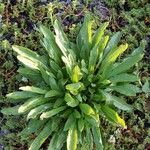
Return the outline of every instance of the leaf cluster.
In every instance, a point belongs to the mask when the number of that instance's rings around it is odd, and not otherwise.
[[[105,35],[105,30],[108,26],[108,22],[101,25],[100,28],[93,32],[92,27],[93,21],[89,15],[86,15],[83,24],[77,37],[75,43],[71,42],[70,41],[63,30],[62,26],[58,20],[55,20],[54,25],[55,34],[46,27],[42,25],[38,29],[42,36],[41,43],[44,47],[46,54],[40,55],[29,49],[21,46],[13,45],[12,48],[18,54],[17,57],[19,61],[23,63],[24,67],[21,67],[18,71],[19,73],[33,81],[34,85],[20,87],[18,91],[6,95],[16,106],[9,108],[3,108],[2,113],[11,115],[26,114],[29,121],[29,126],[22,131],[21,135],[25,134],[38,133],[37,136],[31,144],[28,150],[36,150],[40,148],[47,138],[51,137],[50,143],[47,149],[54,150],[52,149],[58,150],[63,148],[66,142],[67,150],[75,150],[83,144],[86,140],[91,150],[94,146],[98,150],[104,149],[104,143],[103,145],[100,117],[105,117],[111,122],[124,128],[126,127],[125,122],[117,113],[117,109],[125,110],[130,112],[132,108],[125,100],[117,95],[135,96],[140,90],[133,82],[138,81],[138,76],[128,72],[136,63],[142,59],[143,55],[144,44],[142,44],[137,48],[127,57],[119,62],[115,61],[128,47],[127,43],[118,46],[121,36],[120,32],[115,33],[109,40],[109,35]]]

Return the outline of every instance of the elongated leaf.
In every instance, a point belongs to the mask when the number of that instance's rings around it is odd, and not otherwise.
[[[66,132],[65,132],[61,130],[59,131],[53,135],[53,137],[51,139],[50,143],[48,147],[48,150],[61,150],[63,146],[64,142],[65,144],[66,138]]]
[[[95,114],[95,113],[91,106],[87,104],[82,103],[79,105],[82,112],[88,115]]]
[[[81,133],[82,132],[84,128],[85,122],[83,119],[84,118],[80,118],[78,121],[78,129]]]
[[[18,114],[18,110],[20,106],[21,105],[19,105],[12,107],[8,108],[4,108],[1,110],[1,114],[2,113],[6,115],[18,115],[19,113]]]
[[[73,110],[69,108],[65,110],[60,116],[62,118],[68,118],[70,114],[71,114]]]
[[[116,61],[117,57],[123,53],[128,47],[128,44],[123,44],[125,45],[121,45],[117,48],[114,48],[108,53],[108,57],[107,55],[106,58],[102,61],[101,70],[103,70],[103,73],[104,75],[106,68],[107,70],[110,65],[111,64]]]
[[[110,104],[114,104],[114,106],[116,106],[118,108],[123,110],[130,111],[132,110],[132,106],[126,103],[124,99],[122,98],[117,97],[105,92],[102,93],[105,95],[106,99],[106,103]]]
[[[116,112],[112,109],[109,107],[105,105],[104,105],[102,106],[101,107],[101,108],[104,114],[108,120],[112,122],[120,125],[124,128],[126,127],[125,122],[122,118],[120,118],[118,114],[116,113],[118,112]]]
[[[111,51],[112,48],[116,47],[120,40],[121,36],[121,32],[118,32],[114,34],[108,43],[108,44],[104,52],[103,57],[104,58],[105,58],[107,54]]]
[[[50,97],[55,97],[60,95],[62,94],[58,91],[54,90],[52,90],[48,91],[45,95],[45,98]]]
[[[39,27],[39,31],[43,34],[45,38],[52,40],[55,40],[54,34],[49,30],[51,29],[49,29],[45,26],[44,25],[40,25]]]
[[[31,118],[33,118],[33,119],[37,117],[37,115],[38,115],[47,110],[48,109],[52,108],[53,104],[52,106],[52,103],[48,103],[41,105],[33,109],[29,112],[27,116],[27,120]]]
[[[100,59],[101,57],[101,55],[99,54],[104,53],[103,52],[108,42],[109,38],[108,34],[107,36],[104,36],[104,37],[100,43],[98,48],[99,56]]]
[[[57,64],[61,64],[61,51],[57,45],[55,41],[45,37],[44,39],[43,37],[43,41],[42,44],[45,48],[45,49],[47,52],[50,58],[54,60]]]
[[[77,129],[75,127],[71,129],[69,129],[67,137],[67,150],[76,150],[77,149],[77,145],[78,139]]]
[[[54,90],[59,91],[59,87],[57,83],[57,82],[54,77],[50,76],[49,79],[49,83],[52,90]]]
[[[93,148],[93,137],[90,129],[87,125],[85,129],[86,129],[86,142],[89,146],[90,148],[88,149],[92,150]]]
[[[59,65],[61,64],[58,65],[55,61],[51,60],[50,61],[50,65],[52,69],[56,72],[58,72],[59,71],[63,77],[62,70]]]
[[[27,126],[27,127],[24,128],[19,134],[20,137],[21,135],[21,138],[26,139],[33,133],[36,133],[39,129],[43,127],[43,124],[44,126],[47,121],[46,118],[44,121],[33,119],[31,120],[30,120]]]
[[[33,98],[29,99],[29,100],[19,107],[18,112],[20,113],[24,113],[34,108],[35,107],[36,107],[49,101],[49,100],[42,97],[37,97]]]
[[[41,114],[40,119],[43,120],[45,118],[49,118],[57,114],[66,109],[66,106],[63,106],[59,107],[55,109],[53,109],[49,111],[45,112]]]
[[[73,114],[74,113],[71,113],[68,118],[66,122],[63,130],[66,131],[74,127],[74,126],[76,122],[76,120]]]
[[[31,69],[26,67],[27,68],[20,68],[16,71],[18,72],[23,76],[29,79],[40,82],[42,81],[42,78],[40,72],[36,70]]]
[[[94,142],[96,146],[96,150],[103,150],[104,149],[103,145],[101,132],[99,127],[93,127],[92,130],[94,141]]]
[[[13,92],[6,95],[7,98],[19,100],[17,99],[25,99],[37,96],[37,94],[35,93],[23,91],[15,91],[17,92]]]
[[[120,55],[128,48],[128,44],[126,43],[127,44],[123,44],[119,46],[119,47],[115,49],[115,48],[111,50],[109,54],[108,53],[108,57],[106,57],[106,62],[115,62],[115,61],[119,55]]]
[[[46,94],[47,92],[47,91],[38,87],[30,86],[22,86],[24,87],[20,87],[19,89],[25,91],[36,93],[41,94]]]
[[[106,22],[105,23],[104,22],[96,32],[94,35],[92,43],[92,46],[94,46],[98,44],[101,40],[103,35],[104,35],[104,32],[107,27],[109,24],[110,23]]]
[[[140,92],[140,89],[136,86],[132,84],[125,84],[116,86],[109,87],[114,90],[115,90],[115,91],[128,96],[135,96],[137,95],[135,94]]]
[[[76,107],[79,103],[79,101],[75,98],[74,98],[68,93],[66,93],[65,96],[64,100],[66,101],[68,106],[72,107]]]
[[[50,135],[51,135],[52,131],[52,121],[50,120],[45,126],[43,129],[35,139],[31,145],[30,144],[29,150],[39,150],[39,149],[41,146]]]
[[[20,55],[28,59],[29,59],[34,62],[38,62],[40,60],[41,62],[40,57],[36,52],[34,52],[27,48],[21,46],[13,45],[12,47],[14,51],[18,53]]]
[[[99,122],[97,122],[96,118],[93,116],[94,117],[86,115],[85,118],[86,121],[93,126],[98,127],[99,126]]]
[[[59,136],[58,134],[59,132],[58,133],[54,133],[50,141],[50,143],[47,150],[57,150],[56,147],[56,143]]]
[[[139,80],[137,76],[137,75],[128,74],[126,73],[121,73],[123,74],[116,75],[112,77],[109,79],[110,81],[115,83],[118,82],[134,82]]]
[[[91,18],[89,14],[87,14],[84,19],[84,22],[82,27],[81,28],[76,40],[77,41],[77,45],[79,50],[83,48],[83,49],[87,51],[83,51],[85,52],[81,54],[81,58],[85,59],[89,57],[89,54],[92,43],[92,32],[91,27],[92,29],[92,23]]]
[[[62,104],[63,106],[64,100],[63,98],[58,98],[53,105],[53,108],[56,108],[61,106]]]
[[[57,140],[56,146],[56,150],[61,150],[63,146],[63,145],[66,141],[67,136],[66,132],[62,131],[59,135],[58,139]]]
[[[34,69],[39,70],[38,65],[38,63],[36,62],[34,62],[27,58],[20,55],[19,56],[18,54],[17,59],[21,62],[26,66],[32,69]]]
[[[133,66],[139,61],[143,58],[143,47],[138,47],[138,48],[134,50],[134,52],[120,63],[112,69],[111,74],[110,72],[109,77],[112,76],[114,76],[123,72],[124,72],[129,69]]]
[[[99,52],[98,51],[98,46],[97,46],[93,47],[93,48],[90,53],[89,62],[89,72],[93,73],[96,66],[95,67],[96,64]]]
[[[57,44],[61,50],[64,56],[67,57],[69,53],[71,55],[73,60],[77,59],[76,58],[75,52],[70,48],[70,44],[68,43],[70,43],[61,26],[60,22],[57,20],[55,20],[54,25],[54,29],[56,34],[55,39],[55,40]]]

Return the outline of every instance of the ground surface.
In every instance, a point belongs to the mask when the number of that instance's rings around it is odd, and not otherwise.
[[[106,122],[103,123],[107,146],[106,144],[106,149],[111,150],[129,150],[127,149],[136,150],[150,150],[150,104],[149,91],[150,93],[148,82],[150,82],[150,5],[147,0],[98,0],[33,0],[0,0],[0,73],[0,108],[6,107],[12,105],[6,100],[5,95],[10,92],[17,90],[20,85],[27,84],[29,81],[17,74],[17,70],[20,65],[16,58],[16,54],[12,52],[11,45],[14,44],[25,46],[40,52],[39,35],[35,28],[42,23],[50,27],[54,19],[57,17],[61,18],[64,25],[64,29],[70,38],[76,37],[76,32],[79,28],[80,24],[83,20],[85,13],[89,11],[96,19],[96,25],[99,26],[102,22],[109,21],[110,23],[108,28],[108,32],[113,31],[111,32],[121,31],[123,34],[122,42],[126,41],[130,44],[129,49],[125,55],[129,54],[133,49],[139,45],[141,40],[146,39],[147,43],[143,60],[135,67],[141,78],[141,82],[140,86],[143,91],[135,97],[128,97],[127,101],[134,106],[134,111],[130,114],[120,112],[127,122],[128,129],[124,130],[111,125]],[[0,113],[0,150],[6,149],[7,150],[27,150],[27,140],[34,139],[34,134],[28,139],[21,139],[17,135],[26,125],[26,121],[22,117],[4,116]]]

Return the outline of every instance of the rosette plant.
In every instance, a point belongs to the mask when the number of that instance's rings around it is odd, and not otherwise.
[[[48,150],[59,150],[63,149],[72,150],[80,149],[85,142],[86,142],[90,150],[94,149],[99,150],[104,149],[101,126],[101,118],[105,118],[115,124],[124,128],[126,127],[125,122],[117,113],[118,109],[125,111],[131,111],[131,105],[127,104],[123,96],[136,96],[136,93],[139,92],[139,88],[133,83],[139,80],[137,75],[133,74],[131,69],[138,61],[142,59],[144,46],[142,44],[124,59],[120,59],[116,63],[116,59],[128,48],[128,44],[122,44],[118,46],[121,36],[120,32],[115,33],[110,39],[104,32],[109,23],[107,22],[103,24],[94,33],[92,30],[92,21],[89,15],[86,15],[83,23],[75,42],[71,42],[67,37],[63,30],[62,26],[58,20],[55,20],[54,25],[54,29],[55,33],[51,32],[47,27],[41,25],[38,30],[42,36],[41,42],[45,50],[41,55],[36,52],[24,47],[13,45],[12,48],[18,55],[17,57],[20,62],[23,63],[24,67],[19,68],[18,72],[30,80],[30,85],[21,87],[15,92],[7,94],[7,96],[11,102],[17,105],[11,108],[6,108],[1,111],[5,114],[21,114],[27,116],[28,126],[20,133],[24,137],[34,133],[35,137],[29,145],[29,150],[38,150],[47,139],[49,140]]]

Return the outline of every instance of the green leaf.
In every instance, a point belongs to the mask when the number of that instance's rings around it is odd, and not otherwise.
[[[88,115],[95,114],[95,113],[91,106],[87,104],[81,103],[79,106],[82,112]]]
[[[90,129],[87,125],[85,129],[86,129],[86,144],[87,142],[90,148],[90,150],[94,149],[93,148],[93,137]]]
[[[63,106],[64,100],[63,98],[58,98],[53,105],[53,108],[56,108],[61,106],[62,104]]]
[[[49,83],[52,90],[54,90],[59,91],[59,87],[54,77],[50,76],[49,79]]]
[[[93,127],[92,130],[94,141],[94,142],[96,146],[96,150],[103,150],[104,148],[102,140],[102,137],[101,132],[99,127]]]
[[[65,96],[64,100],[66,101],[68,106],[72,107],[76,107],[79,103],[79,101],[75,98],[74,98],[68,93],[66,93]]]
[[[85,122],[83,119],[84,118],[79,118],[78,123],[78,129],[81,133],[83,131]]]
[[[30,86],[22,86],[24,87],[20,87],[19,89],[24,91],[36,93],[41,94],[46,94],[47,91],[38,87]]]
[[[146,81],[142,87],[142,91],[146,93],[149,93],[150,91],[150,87],[148,79],[146,79]]]
[[[27,58],[20,55],[19,56],[18,54],[17,59],[21,62],[26,66],[32,69],[39,70],[38,65],[38,63],[36,62],[34,62]]]
[[[104,50],[108,42],[109,38],[108,34],[107,36],[104,36],[104,37],[99,44],[98,50],[99,54],[99,59],[102,57],[100,54],[103,53]]]
[[[67,84],[66,87],[66,89],[70,91],[70,93],[74,94],[72,95],[77,95],[80,90],[81,92],[84,88],[84,87],[83,83],[79,82],[77,83]]]
[[[47,52],[50,58],[56,62],[57,64],[61,64],[61,52],[55,41],[55,40],[47,38],[46,36],[45,39],[44,37],[42,43],[45,48],[45,49]]]
[[[92,23],[90,14],[87,14],[84,19],[84,22],[82,27],[81,28],[76,40],[77,41],[77,45],[79,50],[83,48],[85,51],[86,49],[86,53],[81,54],[81,58],[85,59],[85,58],[89,57],[89,54],[92,42]]]
[[[66,106],[63,106],[59,107],[55,109],[53,109],[49,111],[45,112],[41,114],[40,119],[43,120],[45,118],[49,118],[59,113],[67,108]]]
[[[71,113],[68,118],[66,122],[63,130],[66,131],[74,127],[74,126],[76,122],[76,120],[73,114],[74,113]]]
[[[77,150],[77,146],[78,138],[77,130],[74,126],[74,128],[69,129],[67,137],[67,150]]]
[[[73,111],[73,110],[69,108],[65,110],[60,116],[61,118],[65,118],[65,119],[69,117],[69,116]]]
[[[58,20],[55,20],[54,25],[54,29],[56,34],[55,39],[55,40],[57,44],[61,50],[63,54],[67,59],[69,53],[71,55],[73,60],[77,59],[76,58],[75,52],[70,48],[70,43],[67,37],[64,32],[60,23]]]
[[[45,98],[49,97],[53,97],[60,96],[62,94],[58,91],[54,90],[52,90],[48,91],[45,95]]]
[[[55,133],[54,134],[51,139],[50,142],[49,147],[48,145],[48,150],[61,150],[63,146],[64,142],[65,144],[66,138],[66,132],[65,132],[61,130],[59,132]]]
[[[51,84],[49,80],[50,76],[51,77],[53,78],[54,76],[52,73],[47,71],[47,70],[40,66],[39,69],[40,67],[40,72],[42,76],[42,78],[43,78],[45,83],[50,86],[51,86]]]
[[[27,48],[21,46],[13,45],[12,47],[14,51],[18,53],[20,55],[28,59],[29,59],[34,62],[39,62],[40,60],[41,62],[40,57],[36,52],[34,52]]]
[[[112,48],[116,47],[120,40],[121,36],[121,32],[118,32],[114,34],[108,43],[103,55],[103,58],[105,58],[108,53],[112,50]]]
[[[117,97],[105,92],[102,93],[105,95],[106,99],[106,103],[110,104],[108,103],[112,104],[111,103],[118,108],[126,111],[131,111],[132,110],[132,106],[126,103],[124,99],[119,97]]]
[[[93,126],[98,127],[99,126],[99,122],[98,121],[100,120],[95,119],[97,118],[93,116],[95,115],[91,116],[85,115],[85,120],[90,124]]]
[[[75,83],[79,82],[80,79],[81,81],[82,75],[81,71],[78,65],[77,65],[73,68],[72,75],[72,82],[76,82]]]
[[[18,72],[23,76],[34,81],[36,81],[41,82],[42,80],[42,78],[40,72],[36,70],[31,69],[26,67],[27,68],[20,68],[16,71]]]
[[[101,107],[102,111],[108,120],[112,122],[120,125],[124,128],[126,128],[125,121],[121,118],[119,116],[117,113],[118,112],[116,112],[112,109],[109,107],[105,105],[102,105]]]
[[[105,23],[104,22],[96,32],[94,35],[92,42],[93,48],[95,45],[99,45],[98,44],[102,39],[103,34],[104,36],[104,32],[107,27],[109,24],[110,23],[106,22]]]
[[[75,118],[81,118],[81,114],[80,113],[76,108],[73,113]]]
[[[56,143],[59,136],[58,133],[54,133],[50,141],[50,143],[47,149],[48,150],[57,150],[56,147]]]
[[[31,120],[30,120],[28,124],[19,134],[19,137],[20,135],[23,139],[27,139],[32,133],[36,133],[39,129],[43,127],[43,124],[44,126],[47,121],[47,120],[42,121],[40,120],[33,119]]]
[[[120,55],[128,48],[128,44],[126,43],[127,44],[123,44],[121,45],[117,48],[112,49],[108,54],[109,55],[105,58],[106,62],[110,63],[115,62],[115,61],[119,55]]]
[[[111,66],[109,65],[116,61],[117,57],[123,53],[128,47],[128,44],[127,43],[123,45],[120,45],[117,49],[116,47],[111,50],[106,57],[102,62],[101,67],[102,72],[103,70],[103,74],[105,74],[106,71],[105,70],[109,68],[107,67]]]
[[[7,98],[16,99],[16,100],[21,99],[25,99],[37,96],[37,94],[35,93],[23,91],[15,91],[17,92],[13,92],[6,95]]]
[[[129,69],[133,66],[139,61],[143,58],[143,47],[138,47],[138,48],[134,50],[135,51],[120,63],[118,65],[114,66],[109,75],[109,77],[114,76],[123,72],[124,72]]]
[[[21,105],[19,105],[12,107],[8,108],[4,108],[1,110],[1,114],[2,113],[6,115],[18,115],[19,113],[18,114],[18,110],[20,106]]]
[[[41,105],[33,109],[29,112],[27,116],[27,120],[28,120],[32,118],[33,118],[33,119],[37,117],[37,115],[38,115],[47,110],[48,109],[52,108],[52,103],[47,103],[42,105]]]
[[[134,82],[139,80],[137,76],[137,75],[128,74],[126,73],[121,73],[123,74],[119,74],[109,78],[110,81],[115,83],[120,82]]]
[[[58,65],[55,61],[51,60],[50,61],[50,65],[53,70],[57,73],[58,72],[60,72],[63,77],[63,75],[62,70],[59,65],[61,64]]]
[[[51,120],[47,123],[46,124],[43,129],[34,140],[31,145],[30,144],[29,150],[39,150],[41,146],[50,135],[51,135],[52,131],[52,121]]]
[[[63,146],[63,145],[66,141],[67,136],[66,132],[63,131],[59,134],[56,145],[56,149],[54,150],[58,149],[56,150],[61,150]]]
[[[27,101],[19,107],[18,112],[20,113],[24,113],[34,108],[35,107],[36,107],[49,101],[49,100],[42,97],[34,97],[36,98],[32,98]]]
[[[136,86],[132,84],[122,84],[124,85],[111,86],[110,89],[112,89],[119,93],[123,94],[127,96],[135,96],[137,95],[135,94],[140,92],[140,89]]]
[[[88,69],[89,67],[89,72],[93,73],[96,66],[95,67],[98,56],[99,52],[98,54],[98,46],[94,46],[90,53],[89,61],[89,65]]]

